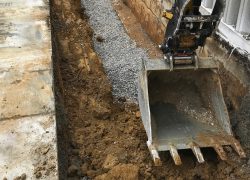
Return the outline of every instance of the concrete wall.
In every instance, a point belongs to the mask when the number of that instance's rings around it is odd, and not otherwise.
[[[250,50],[250,44],[249,37],[246,36],[250,34],[250,1],[248,0],[227,0],[225,8],[223,17],[219,25],[217,33],[226,41],[232,46],[238,50],[248,52],[249,54]]]

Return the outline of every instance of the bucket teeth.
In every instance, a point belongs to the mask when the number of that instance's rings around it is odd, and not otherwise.
[[[181,165],[182,163],[181,159],[175,146],[171,145],[170,146],[170,153],[173,159],[175,164],[177,165]]]
[[[227,160],[226,152],[224,150],[222,146],[218,145],[217,144],[214,148],[215,152],[216,151],[219,156],[221,160]]]
[[[161,166],[162,164],[162,163],[157,150],[154,145],[152,145],[150,141],[147,141],[147,145],[149,149],[154,162],[155,166]]]
[[[246,158],[246,155],[240,144],[237,140],[235,140],[232,146],[233,146],[234,150],[238,153],[241,158]]]
[[[199,163],[204,163],[204,161],[205,161],[201,151],[199,147],[193,143],[192,143],[190,147],[191,147],[191,148]]]

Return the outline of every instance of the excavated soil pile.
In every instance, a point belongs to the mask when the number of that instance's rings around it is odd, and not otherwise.
[[[165,153],[161,154],[163,161],[163,167],[154,167],[146,143],[147,138],[141,122],[140,115],[137,106],[129,103],[124,98],[120,98],[118,103],[113,103],[111,88],[103,69],[101,60],[95,52],[92,45],[93,32],[91,28],[88,24],[88,19],[84,13],[84,9],[81,7],[80,0],[52,0],[51,5],[51,17],[53,41],[54,74],[55,76],[55,91],[57,102],[57,119],[60,174],[60,179],[167,179],[246,179],[250,177],[249,172],[249,162],[247,165],[247,160],[239,160],[238,156],[234,154],[231,148],[225,148],[230,156],[228,161],[224,162],[218,160],[213,150],[204,150],[206,161],[204,164],[198,164],[191,151],[180,152],[183,159],[183,166],[175,166],[169,154]],[[101,37],[98,37],[99,41],[103,41]]]

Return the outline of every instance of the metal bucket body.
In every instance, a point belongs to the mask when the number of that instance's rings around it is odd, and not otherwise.
[[[227,145],[232,145],[241,156],[245,155],[239,144],[232,134],[229,117],[223,96],[219,77],[217,73],[216,66],[212,61],[201,61],[199,65],[199,69],[195,70],[186,66],[183,69],[181,66],[173,71],[169,71],[168,65],[162,61],[155,61],[153,62],[146,62],[140,75],[139,86],[139,104],[142,116],[143,123],[148,137],[148,146],[156,151],[169,151],[174,159],[176,164],[180,164],[176,158],[180,160],[177,149],[192,149],[194,152],[199,162],[203,162],[204,160],[199,147],[213,147],[218,153],[222,159],[226,158],[222,146]]]

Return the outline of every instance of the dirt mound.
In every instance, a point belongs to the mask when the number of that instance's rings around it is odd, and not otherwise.
[[[61,179],[81,179],[85,177],[100,179],[211,179],[246,179],[250,177],[247,161],[240,161],[237,155],[233,153],[231,148],[226,148],[229,155],[229,161],[223,162],[218,160],[213,150],[204,150],[206,163],[202,164],[198,164],[192,152],[188,151],[180,152],[184,165],[180,167],[176,167],[168,153],[162,153],[163,167],[154,167],[146,143],[147,138],[138,111],[138,107],[121,98],[118,103],[114,104],[111,92],[111,87],[102,67],[101,61],[94,51],[92,45],[92,40],[93,32],[88,24],[88,20],[81,7],[80,0],[52,0],[52,11],[51,16],[53,39],[54,37],[53,51],[54,57],[55,91],[57,98],[57,109],[59,114],[64,114],[61,116],[57,115],[58,137],[59,150],[64,152],[59,157]]]

